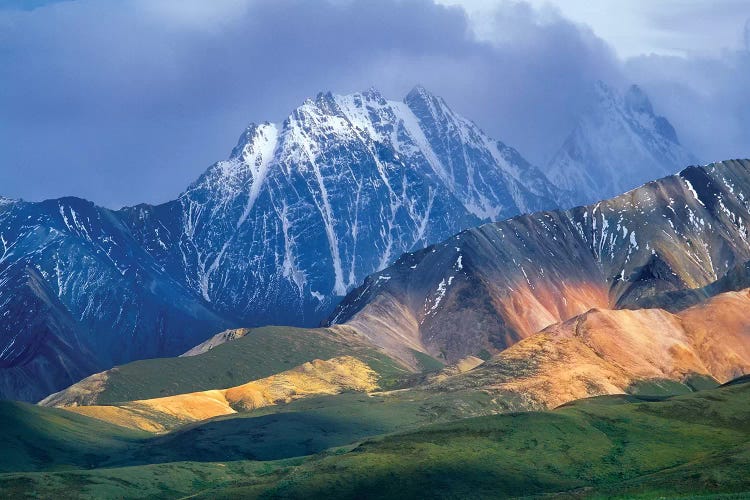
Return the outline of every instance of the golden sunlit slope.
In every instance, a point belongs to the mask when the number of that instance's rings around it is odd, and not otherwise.
[[[519,397],[531,408],[551,408],[572,400],[598,395],[632,392],[638,384],[667,380],[684,383],[697,376],[710,377],[722,382],[750,372],[750,289],[739,292],[724,293],[677,314],[658,309],[630,310],[607,310],[595,309],[565,322],[556,324],[516,344],[474,370],[432,383],[434,388],[453,390],[473,388]]]
[[[50,395],[39,403],[45,406],[57,406],[110,405],[122,402],[157,398],[220,388],[232,387],[280,373],[313,360],[353,356],[365,362],[379,374],[381,386],[387,387],[409,371],[406,367],[389,357],[352,328],[344,326],[329,328],[302,328],[271,326],[258,328],[231,330],[220,333],[179,357],[141,360],[92,375],[61,391]]]
[[[315,360],[281,373],[231,388],[204,391],[159,398],[134,401],[110,406],[72,406],[65,409],[126,427],[140,429],[152,432],[162,432],[183,424],[286,402],[312,395],[330,395],[348,391],[373,391],[377,386],[377,374],[363,362],[351,356],[344,356],[326,360]]]

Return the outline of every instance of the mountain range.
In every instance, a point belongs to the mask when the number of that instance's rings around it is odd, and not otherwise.
[[[574,201],[598,199],[614,185],[596,182],[589,192],[547,177],[512,148],[487,136],[475,124],[453,112],[443,100],[416,86],[402,102],[388,101],[374,89],[346,96],[325,93],[304,102],[282,124],[250,124],[227,159],[214,164],[174,201],[109,210],[74,197],[33,203],[4,199],[0,203],[0,317],[8,319],[0,324],[0,396],[33,401],[100,370],[137,359],[180,354],[222,329],[270,324],[313,326],[326,318],[348,292],[408,252],[418,251],[468,228],[522,214],[569,205]],[[632,124],[637,111],[642,128],[614,156],[634,158],[635,151],[663,149],[662,132],[672,130],[664,118],[654,118],[647,97],[633,88],[623,100],[602,84],[596,87],[608,105],[597,115]],[[483,335],[506,336],[506,340],[474,341],[441,354],[416,342],[411,348],[450,361],[475,349],[507,346],[518,334],[490,328]],[[596,145],[610,143],[611,127],[579,128],[574,135]],[[544,321],[568,317],[592,302],[583,290],[560,314],[553,314]],[[676,170],[684,156],[672,153],[652,158],[665,171]],[[598,161],[595,150],[586,150],[586,165],[571,167],[584,172]],[[524,331],[533,332],[542,323],[532,321]],[[442,287],[452,286],[452,277],[445,275]],[[430,307],[446,306],[436,297]],[[341,308],[350,309],[351,296]]]
[[[180,358],[139,361],[90,378],[30,408],[16,403],[0,404],[0,440],[8,456],[0,462],[0,490],[18,493],[32,486],[36,494],[55,496],[66,485],[77,485],[85,495],[139,496],[156,491],[173,496],[200,493],[204,496],[358,497],[370,491],[416,498],[425,492],[465,494],[470,490],[482,497],[538,492],[569,494],[582,487],[610,496],[625,491],[652,496],[669,488],[687,493],[746,492],[747,482],[741,472],[746,465],[748,376],[750,369],[750,287],[740,291],[720,293],[675,314],[659,309],[617,310],[594,309],[532,335],[487,360],[471,357],[441,370],[423,365],[421,376],[409,376],[398,363],[347,326],[306,330],[284,327],[232,331],[218,335]],[[241,369],[235,380],[251,380],[229,388],[226,377]],[[224,388],[197,390],[196,384],[209,386],[219,377]],[[515,472],[519,466],[528,469],[519,483]],[[403,484],[396,490],[388,486],[395,476]],[[438,471],[446,485],[432,485]],[[47,449],[44,460],[38,459],[39,449]],[[64,465],[73,471],[52,472]],[[539,468],[540,459],[551,465]]]
[[[452,113],[442,100],[416,87],[401,104],[384,100],[375,90],[343,97],[324,93],[300,106],[283,124],[249,126],[228,160],[215,164],[174,202],[110,211],[74,197],[35,203],[1,200],[0,314],[7,341],[0,352],[3,395],[41,400],[37,405],[0,401],[0,495],[15,497],[274,497],[293,498],[567,496],[664,496],[670,494],[741,494],[748,491],[750,332],[750,160],[731,160],[687,168],[608,199],[566,209],[549,208],[589,194],[577,184],[561,190],[507,146],[491,141],[474,125]],[[632,88],[619,110],[651,116],[652,112]],[[589,129],[587,141],[606,140],[610,128]],[[652,132],[669,135],[664,123],[633,142],[645,147]],[[263,321],[288,323],[284,326],[256,326]]]
[[[282,124],[250,124],[227,160],[215,163],[175,201],[156,206],[142,205],[112,211],[73,197],[34,203],[4,199],[0,205],[0,317],[9,318],[0,328],[0,396],[35,401],[97,370],[139,358],[178,354],[226,327],[270,324],[315,325],[330,312],[337,300],[369,274],[393,262],[402,252],[426,246],[479,223],[558,205],[561,193],[515,150],[486,136],[476,125],[454,113],[442,99],[417,86],[402,102],[387,101],[375,90],[344,96],[322,94],[301,104]]]
[[[41,402],[53,406],[108,405],[134,400],[138,407],[157,404],[143,401],[194,393],[201,400],[206,392],[228,389],[314,360],[358,356],[386,381],[399,373],[422,373],[451,364],[468,373],[449,378],[463,390],[496,387],[504,381],[511,387],[528,384],[545,387],[538,396],[532,388],[514,390],[514,398],[502,397],[492,404],[524,409],[550,407],[577,398],[624,391],[634,384],[661,379],[683,384],[694,375],[724,382],[750,370],[750,345],[748,341],[747,292],[736,294],[750,285],[745,269],[750,261],[750,243],[747,232],[750,204],[743,193],[750,189],[750,160],[736,160],[687,169],[676,175],[654,181],[626,194],[586,207],[527,215],[467,230],[444,242],[401,257],[393,266],[373,275],[344,299],[325,329],[240,330],[219,334],[174,360],[143,360],[94,375]],[[671,296],[693,290],[701,298],[673,310],[639,308],[640,301],[672,303]],[[270,370],[255,361],[247,368],[249,353],[278,359]],[[553,389],[549,385],[552,372],[555,378],[569,381]],[[448,391],[443,382],[436,394]],[[229,366],[234,376],[224,376]]]
[[[707,286],[750,260],[750,202],[744,193],[750,192],[750,161],[736,160],[689,168],[616,197],[587,206],[561,211],[539,212],[469,229],[443,242],[415,252],[404,254],[395,264],[371,276],[344,299],[328,320],[328,324],[346,324],[409,364],[412,351],[420,351],[449,363],[484,351],[496,353],[550,325],[597,308],[607,309],[632,307],[667,293]]]

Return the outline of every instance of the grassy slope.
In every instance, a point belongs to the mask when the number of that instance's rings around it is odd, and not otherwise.
[[[400,495],[411,497],[427,496],[452,497],[538,494],[592,487],[604,496],[629,493],[677,492],[749,490],[748,478],[731,480],[731,473],[741,471],[750,463],[747,446],[750,435],[750,385],[741,386],[677,397],[665,402],[614,404],[611,398],[584,401],[553,412],[532,412],[472,419],[429,427],[407,434],[388,437],[362,445],[353,452],[308,462],[274,485],[268,493],[294,497],[311,496],[386,497]],[[634,478],[649,476],[647,486]],[[705,469],[706,463],[714,463],[714,470]]]
[[[0,472],[27,471],[46,469],[60,463],[73,467],[114,466],[193,460],[268,460],[314,454],[335,446],[346,445],[368,437],[416,428],[429,423],[454,420],[468,416],[488,414],[510,409],[482,392],[440,394],[417,391],[396,391],[385,395],[369,395],[353,392],[332,396],[320,396],[190,424],[163,436],[127,431],[117,426],[68,411],[25,404],[3,403],[0,413]],[[25,424],[29,431],[20,431]]]
[[[23,470],[53,470],[71,468],[86,468],[100,465],[107,460],[110,455],[127,453],[149,434],[129,430],[94,419],[54,408],[44,408],[24,403],[0,401],[0,471]]]
[[[321,452],[331,447],[344,446],[369,437],[413,429],[434,422],[445,422],[472,415],[482,415],[499,411],[498,405],[483,393],[437,395],[415,391],[389,396],[370,396],[359,393],[347,393],[335,396],[326,396],[299,400],[289,404],[265,408],[248,413],[222,417],[188,426],[150,441],[136,454],[128,458],[129,462],[147,463],[196,460],[211,461],[253,459],[258,460],[272,460],[289,458]]]
[[[750,384],[744,383],[655,402],[639,402],[635,396],[605,397],[580,401],[551,412],[533,412],[475,418],[433,425],[364,442],[361,446],[342,448],[311,457],[265,462],[239,460],[232,442],[219,440],[202,451],[213,431],[185,435],[178,457],[215,462],[184,462],[60,473],[7,474],[0,477],[0,489],[11,495],[33,494],[51,497],[69,492],[72,485],[81,496],[145,496],[176,497],[200,492],[207,499],[225,496],[342,497],[489,497],[565,492],[605,497],[639,495],[649,497],[749,491],[750,481],[746,476],[750,461]],[[392,429],[401,421],[409,427],[409,414],[404,403],[395,408],[365,411],[361,421]],[[352,418],[343,397],[337,408],[328,401],[304,401],[306,407],[291,415],[313,414]],[[258,437],[240,424],[237,432],[249,442]],[[180,447],[165,442],[152,451]],[[284,425],[274,431],[283,437]],[[220,450],[228,450],[223,459]]]
[[[199,356],[142,360],[124,365],[111,370],[105,387],[98,397],[97,404],[103,404],[152,398],[210,389],[231,387],[287,370],[314,359],[328,359],[342,355],[356,355],[381,375],[382,384],[387,385],[407,372],[381,352],[364,344],[358,340],[351,341],[326,329],[303,329],[288,327],[266,327],[255,329],[244,337],[218,346]]]

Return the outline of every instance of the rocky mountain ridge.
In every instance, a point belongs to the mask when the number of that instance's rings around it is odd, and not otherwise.
[[[750,192],[750,160],[735,160],[684,169],[680,174],[660,179],[606,201],[564,211],[541,212],[481,226],[463,232],[439,244],[402,256],[395,264],[372,276],[346,297],[327,322],[350,325],[376,344],[408,362],[409,350],[421,351],[450,363],[486,350],[493,354],[544,328],[595,308],[625,308],[666,292],[704,287],[750,259],[748,228],[750,224],[750,203],[744,193]]]

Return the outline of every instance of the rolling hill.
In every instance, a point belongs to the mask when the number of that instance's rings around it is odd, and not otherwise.
[[[237,386],[252,380],[268,377],[316,359],[328,359],[340,356],[356,356],[381,375],[381,384],[386,385],[411,372],[346,326],[322,329],[305,329],[290,327],[265,327],[248,330],[245,335],[230,342],[221,344],[198,355],[136,361],[91,376],[58,393],[48,396],[40,404],[50,406],[97,405],[170,396],[185,393]]]
[[[134,397],[129,400],[107,401],[113,397],[105,375],[96,375],[42,401],[43,405],[56,406],[131,428],[160,432],[217,416],[248,412],[263,406],[288,403],[295,399],[350,390],[370,393],[400,378],[399,389],[376,392],[382,406],[414,412],[414,402],[422,415],[451,415],[455,418],[512,411],[549,409],[576,399],[611,394],[672,395],[712,387],[750,372],[750,288],[737,292],[725,292],[676,314],[660,309],[620,310],[595,309],[531,335],[486,361],[472,357],[436,373],[408,376],[408,372],[375,348],[339,348],[339,357],[324,361],[319,360],[263,378],[248,380],[229,388],[215,386],[199,392],[189,390],[153,399]],[[248,340],[267,331],[262,329],[256,334],[251,332],[193,357],[148,361],[150,381],[139,363],[122,367],[125,372],[139,373],[141,385],[162,392],[167,380],[175,380],[186,367],[225,367],[247,348]],[[347,403],[348,412],[358,404],[369,411],[377,405],[366,398]],[[328,329],[304,331],[309,337],[332,335]],[[253,344],[255,354],[265,347]],[[120,378],[114,385],[127,383],[127,378]],[[463,404],[463,411],[454,411]]]
[[[529,412],[473,418],[420,427],[310,456],[267,461],[238,458],[233,444],[250,430],[240,425],[232,441],[230,427],[208,427],[200,433],[170,442],[171,436],[157,438],[161,457],[133,449],[133,462],[149,457],[158,463],[170,455],[170,463],[114,464],[107,468],[33,472],[8,472],[0,475],[0,491],[17,499],[32,496],[88,498],[110,496],[180,498],[188,495],[200,498],[262,497],[307,498],[408,498],[469,496],[483,498],[553,494],[574,497],[652,497],[722,494],[745,495],[750,489],[745,471],[750,464],[750,385],[745,382],[676,397],[643,399],[633,396],[611,396],[581,400],[547,412]],[[29,406],[3,403],[24,420],[33,421],[55,409],[39,408],[36,415],[18,411]],[[48,432],[59,433],[55,424],[47,427]],[[150,450],[148,440],[141,443],[142,450]],[[25,466],[19,461],[12,470],[22,470]],[[262,435],[263,425],[251,427]],[[106,446],[93,453],[107,454]],[[8,410],[0,413],[7,422]],[[3,424],[2,433],[11,432]]]
[[[429,389],[441,392],[479,390],[501,397],[511,394],[523,400],[528,408],[540,409],[553,408],[573,400],[600,395],[628,393],[647,395],[673,394],[718,385],[750,372],[750,288],[739,292],[726,292],[676,314],[659,309],[623,310],[608,310],[594,309],[562,323],[555,324],[517,343],[473,370],[436,382]]]
[[[107,421],[120,426],[154,432],[161,432],[190,423],[278,404],[316,395],[337,394],[348,391],[366,392],[377,389],[378,374],[357,358],[348,355],[328,360],[315,360],[286,371],[234,387],[189,393],[104,406],[95,405],[67,407],[70,411]]]

